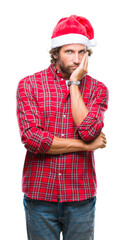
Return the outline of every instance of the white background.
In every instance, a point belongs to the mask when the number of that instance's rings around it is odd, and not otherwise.
[[[125,51],[124,47],[125,39],[125,30],[124,1],[120,0],[119,1],[107,0],[103,1],[97,0],[58,1],[26,0],[4,0],[0,5],[0,62],[0,120],[1,132],[0,130],[1,148],[0,161],[1,165],[0,172],[0,217],[2,222],[1,231],[2,240],[12,239],[15,240],[26,240],[25,219],[22,201],[23,197],[21,190],[21,184],[22,172],[25,154],[25,149],[20,140],[19,132],[16,115],[16,91],[17,85],[20,79],[41,70],[45,68],[50,64],[49,59],[50,39],[52,31],[60,18],[74,14],[83,16],[89,19],[93,26],[95,31],[95,37],[98,44],[94,49],[94,53],[90,59],[89,64],[89,75],[105,83],[109,90],[110,95],[109,102],[109,108],[105,115],[105,126],[103,130],[107,137],[108,144],[106,149],[102,149],[95,152],[98,187],[95,228],[95,240],[116,240],[125,239],[124,225],[125,207],[125,181],[124,172],[125,172],[124,139],[125,133],[124,124],[125,95],[124,90],[125,72],[124,61]]]

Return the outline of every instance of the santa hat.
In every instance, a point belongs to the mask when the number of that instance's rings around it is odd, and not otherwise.
[[[52,49],[58,47],[69,44],[82,44],[88,47],[94,47],[96,44],[96,42],[94,38],[94,31],[92,26],[88,20],[86,18],[74,15],[72,15],[69,17],[60,19],[53,31],[51,39],[52,42],[51,47]]]

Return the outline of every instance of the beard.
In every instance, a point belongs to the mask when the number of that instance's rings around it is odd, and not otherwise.
[[[63,76],[64,74],[65,78],[69,79],[71,75],[76,68],[77,66],[78,68],[79,64],[74,65],[76,64],[70,66],[66,66],[63,61],[62,61],[60,57],[59,56],[58,63],[59,67],[62,73]]]

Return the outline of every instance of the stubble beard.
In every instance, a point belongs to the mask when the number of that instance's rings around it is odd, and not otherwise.
[[[64,62],[63,62],[60,57],[59,55],[58,61],[58,65],[62,73],[62,75],[66,78],[64,79],[69,79],[71,75],[75,69],[72,68],[73,66],[65,66]],[[75,66],[73,67],[78,67],[78,65],[73,65]]]
[[[73,71],[71,71],[70,66],[68,66],[66,67],[64,63],[60,60],[59,59],[58,65],[59,63],[59,67],[62,73],[65,77],[69,79]]]

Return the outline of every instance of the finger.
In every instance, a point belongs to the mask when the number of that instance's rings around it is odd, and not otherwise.
[[[83,65],[84,65],[87,57],[88,53],[84,53],[86,54],[84,55],[82,60],[81,63]]]
[[[102,135],[106,135],[102,132],[101,133]]]
[[[105,139],[106,139],[106,136],[105,135],[101,135],[102,138]]]
[[[105,140],[102,141],[104,142],[102,143],[107,144],[107,141]]]
[[[106,144],[104,144],[100,147],[103,148],[107,147],[106,146]]]
[[[81,66],[85,73],[89,72],[88,71],[88,53],[86,53],[83,58],[82,61],[82,62]]]
[[[84,67],[87,71],[88,65],[88,53],[86,53],[86,57],[84,63]]]
[[[107,142],[106,138],[104,138],[101,140],[105,143],[107,143]]]
[[[107,146],[105,145],[102,147],[100,148],[105,148]]]
[[[101,134],[102,136],[106,136],[105,135],[102,131]]]

